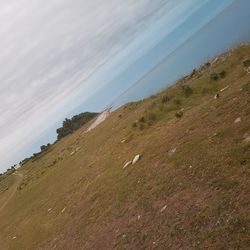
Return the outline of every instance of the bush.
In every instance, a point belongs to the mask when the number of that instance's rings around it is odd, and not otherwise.
[[[247,83],[243,85],[242,90],[246,92],[249,92],[250,94],[250,81],[248,82]]]
[[[170,97],[166,95],[164,96],[163,96],[161,100],[163,102],[161,103],[166,103],[170,101]]]
[[[193,91],[189,85],[181,85],[182,93],[183,93],[185,97],[190,97],[188,96],[192,95]]]
[[[210,79],[214,81],[217,81],[219,79],[219,75],[217,73],[213,73],[210,75]]]
[[[226,75],[226,71],[222,70],[224,71],[222,71],[218,73],[213,73],[210,75],[210,79],[214,81],[216,81],[220,79],[225,77]]]
[[[139,120],[140,123],[145,123],[145,117],[143,115]]]
[[[224,78],[226,76],[226,72],[224,70],[218,73],[219,77],[220,78]]]
[[[177,112],[176,112],[175,116],[179,119],[183,117],[184,113],[181,111]]]
[[[245,67],[249,67],[250,65],[250,59],[248,59],[244,61],[243,64]]]
[[[85,112],[78,115],[73,116],[71,119],[67,119],[67,118],[63,121],[63,125],[62,127],[57,129],[57,139],[59,140],[75,131],[95,117],[98,114],[96,113]]]
[[[133,122],[132,126],[133,128],[137,127],[137,122]]]

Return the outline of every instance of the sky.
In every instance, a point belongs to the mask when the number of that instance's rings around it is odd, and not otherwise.
[[[35,152],[39,150],[39,146],[54,141],[56,136],[55,129],[61,125],[63,119],[84,111],[100,111],[115,100],[119,95],[194,35],[203,27],[236,1],[232,0],[135,0],[76,0],[72,1],[66,0],[0,0],[0,131],[0,172]],[[244,2],[249,0],[235,0]]]

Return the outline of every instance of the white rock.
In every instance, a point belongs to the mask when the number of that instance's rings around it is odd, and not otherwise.
[[[70,156],[71,155],[72,157],[75,153],[75,152],[76,151],[71,152]]]
[[[165,211],[167,207],[167,205],[165,205],[160,211],[161,213]]]
[[[139,154],[135,156],[132,162],[133,165],[137,163],[140,159],[140,155]]]
[[[220,96],[221,95],[217,94],[214,96],[214,99],[218,99]]]
[[[81,148],[82,147],[77,147],[75,151],[76,152],[78,152]]]
[[[226,87],[220,90],[220,92],[222,92],[229,88],[229,86],[226,86]]]
[[[174,148],[170,150],[168,154],[171,156],[172,155],[177,151],[177,148]]]
[[[18,237],[15,236],[11,239],[16,239]]]
[[[243,137],[244,139],[245,144],[246,143],[250,143],[250,135],[247,133],[245,133]]]
[[[132,164],[132,161],[127,162],[124,166],[123,169],[127,168],[128,166]]]
[[[64,210],[61,211],[61,213],[64,213],[66,209],[66,207],[62,209]]]
[[[239,116],[234,122],[234,123],[238,123],[241,122],[241,118]]]

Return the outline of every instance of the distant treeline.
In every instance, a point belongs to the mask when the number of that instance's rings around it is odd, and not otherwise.
[[[15,166],[10,167],[12,168],[7,169],[4,173],[0,173],[0,182],[7,177],[16,171]]]
[[[59,127],[56,131],[57,133],[57,139],[59,140],[68,135],[72,133],[88,122],[95,117],[98,113],[86,112],[73,116],[71,119],[67,119],[67,118],[63,121],[63,125],[60,129]]]
[[[74,116],[70,119],[66,118],[63,122],[63,123],[62,127],[56,130],[57,134],[57,140],[59,140],[68,135],[72,133],[88,122],[96,116],[98,115],[98,113],[90,112],[85,112]],[[50,149],[52,145],[49,143],[46,145],[42,145],[40,148],[40,152],[35,153],[31,156],[26,158],[19,163],[20,166],[24,164],[30,160],[35,160],[45,152],[49,150],[51,150]],[[0,181],[5,178],[9,175],[13,173],[15,170],[16,165],[14,166],[13,166],[4,173],[0,175]]]

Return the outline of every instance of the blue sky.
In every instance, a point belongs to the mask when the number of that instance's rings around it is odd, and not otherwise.
[[[153,0],[105,0],[88,0],[84,1],[52,0],[45,3],[41,0],[0,0],[0,49],[0,113],[0,171],[21,160],[39,149],[40,145],[55,140],[55,128],[59,126],[64,118],[83,111],[100,111],[151,69],[197,33],[211,21],[218,16],[235,1],[231,0]],[[237,0],[243,5],[248,5],[247,0]]]

